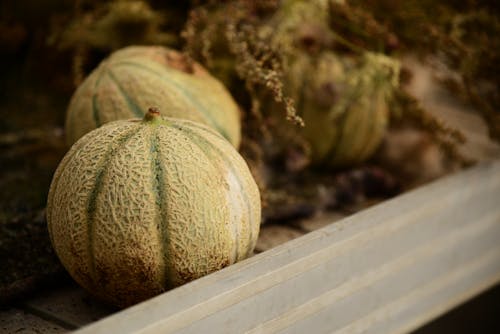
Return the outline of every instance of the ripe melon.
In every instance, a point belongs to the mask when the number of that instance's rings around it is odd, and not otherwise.
[[[76,142],[61,162],[53,178],[48,197],[47,216],[50,237],[58,257],[75,280],[99,298],[119,306],[130,305],[234,263],[251,255],[258,236],[261,212],[259,191],[245,162],[228,141],[210,128],[195,122],[171,118],[163,118],[152,108],[143,119],[125,120],[111,122],[89,133]]]
[[[88,132],[110,121],[145,116],[143,111],[152,105],[158,105],[163,107],[162,113],[166,116],[192,120],[208,125],[220,133],[236,147],[240,144],[241,130],[239,108],[225,87],[199,64],[188,61],[181,53],[159,46],[131,46],[115,52],[101,63],[84,81],[75,92],[68,107],[65,126],[67,143],[72,144],[79,138]]]

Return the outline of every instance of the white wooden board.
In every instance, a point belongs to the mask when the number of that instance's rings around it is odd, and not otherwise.
[[[38,317],[23,310],[15,308],[0,311],[0,333],[11,334],[9,333],[22,334],[48,334],[65,333],[66,329],[50,321]]]

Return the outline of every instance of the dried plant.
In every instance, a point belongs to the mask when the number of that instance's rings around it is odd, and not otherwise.
[[[85,11],[82,1],[75,1],[74,14],[67,27],[55,30],[49,41],[63,50],[69,49],[74,51],[73,68],[73,73],[75,85],[80,84],[86,74],[84,68],[90,50],[99,50],[105,54],[125,46],[133,44],[150,44],[171,45],[177,42],[177,38],[174,34],[162,31],[161,27],[166,18],[166,14],[155,10],[144,0],[115,0],[108,3],[89,3]]]
[[[401,50],[419,54],[427,60],[432,60],[431,65],[437,65],[438,78],[456,95],[478,108],[489,127],[490,137],[500,142],[500,95],[498,89],[500,85],[500,55],[498,51],[500,47],[500,21],[498,7],[495,2],[486,0],[454,1],[411,0],[407,1],[373,0],[368,1],[350,0],[351,8],[350,25],[356,29],[361,18],[368,13],[388,31],[397,38],[397,45]],[[377,29],[367,35],[368,41],[377,36]],[[390,43],[385,43],[386,50]]]
[[[201,61],[210,68],[217,71],[222,79],[226,84],[231,81],[232,74],[223,72],[232,70],[242,79],[251,99],[251,112],[262,125],[261,102],[258,92],[264,89],[271,93],[275,101],[281,103],[286,111],[286,118],[302,126],[303,120],[298,116],[291,99],[284,94],[282,81],[283,73],[282,65],[283,61],[281,53],[273,48],[273,44],[259,36],[260,15],[265,16],[277,8],[277,1],[264,0],[260,1],[240,0],[221,5],[204,5],[192,10],[183,33],[186,43],[186,52],[193,57]]]

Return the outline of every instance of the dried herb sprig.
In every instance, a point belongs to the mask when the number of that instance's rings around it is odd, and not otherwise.
[[[259,15],[265,15],[277,6],[275,1],[250,1],[240,0],[221,6],[202,6],[192,10],[183,33],[186,43],[185,49],[188,54],[210,67],[214,66],[211,53],[215,44],[231,55],[233,59],[226,59],[227,63],[231,61],[237,74],[244,82],[251,99],[251,111],[260,122],[263,118],[261,112],[261,105],[257,93],[264,89],[272,95],[275,101],[282,104],[286,113],[286,118],[296,124],[303,126],[304,122],[295,109],[293,101],[283,93],[283,72],[282,65],[283,61],[281,54],[273,48],[273,44],[260,36],[257,28],[258,26]]]
[[[441,149],[452,161],[456,161],[465,166],[472,164],[474,161],[460,153],[458,149],[458,144],[465,143],[466,139],[462,132],[454,128],[448,126],[443,122],[435,117],[425,110],[415,98],[399,88],[395,91],[394,98],[395,107],[392,115],[395,120],[399,120],[403,119],[410,122],[415,126],[427,132],[438,145]]]

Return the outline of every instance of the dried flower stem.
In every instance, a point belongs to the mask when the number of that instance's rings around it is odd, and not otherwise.
[[[182,36],[186,41],[185,52],[195,58],[200,58],[203,63],[210,67],[211,63],[211,50],[213,41],[221,37],[216,34],[221,31],[228,51],[233,58],[235,71],[239,77],[245,81],[245,86],[252,100],[251,112],[259,120],[263,120],[261,113],[261,107],[256,92],[263,88],[271,93],[275,101],[282,104],[286,112],[286,119],[301,126],[305,125],[302,119],[297,113],[292,99],[284,95],[282,77],[282,64],[283,60],[278,52],[272,49],[271,43],[259,37],[257,31],[257,25],[249,22],[254,15],[253,11],[257,5],[247,1],[242,0],[226,4],[222,9],[217,8],[210,11],[205,7],[199,7],[192,10]]]

